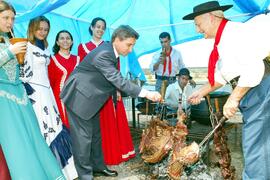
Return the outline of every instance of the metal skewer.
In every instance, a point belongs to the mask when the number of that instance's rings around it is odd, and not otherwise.
[[[219,122],[212,131],[209,132],[206,136],[201,142],[199,145],[200,149],[205,143],[205,141],[206,143],[216,130],[217,129],[228,119],[224,116],[219,120]]]

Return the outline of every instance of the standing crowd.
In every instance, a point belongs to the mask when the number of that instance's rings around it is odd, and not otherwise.
[[[1,179],[53,179],[57,180],[64,179],[93,179],[93,175],[112,176],[117,176],[117,172],[108,169],[106,165],[116,165],[135,157],[135,152],[122,99],[120,93],[120,89],[134,97],[140,96],[155,101],[160,101],[160,96],[158,92],[151,92],[143,89],[122,78],[120,71],[119,55],[125,56],[132,51],[134,45],[139,36],[135,30],[128,26],[121,26],[115,31],[111,42],[103,42],[102,37],[106,28],[106,21],[98,17],[93,19],[89,29],[92,39],[87,43],[80,44],[78,48],[78,56],[70,53],[73,45],[73,38],[70,32],[66,30],[62,30],[57,33],[53,47],[53,55],[49,52],[47,37],[50,30],[50,21],[43,15],[30,20],[27,32],[28,42],[19,42],[10,44],[16,12],[12,5],[4,1],[0,1],[0,29],[1,41],[0,45],[1,51],[0,56],[0,102],[1,106],[0,133],[0,171]],[[20,53],[25,53],[24,62],[19,64],[16,56]],[[100,52],[95,57],[87,56],[92,51]],[[91,76],[98,81],[93,81],[89,84]]]

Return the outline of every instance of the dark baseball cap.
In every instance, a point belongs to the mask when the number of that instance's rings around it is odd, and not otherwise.
[[[180,69],[178,74],[175,75],[178,76],[184,75],[189,77],[189,79],[193,79],[192,78],[190,75],[190,71],[186,68],[181,68],[183,69]]]

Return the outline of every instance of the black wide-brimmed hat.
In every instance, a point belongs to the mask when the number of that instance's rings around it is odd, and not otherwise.
[[[219,10],[225,11],[232,7],[234,5],[226,5],[220,6],[219,2],[217,1],[208,1],[210,2],[203,3],[198,5],[193,8],[193,13],[191,13],[183,17],[183,20],[193,20],[196,16],[204,14],[210,12],[214,11]]]

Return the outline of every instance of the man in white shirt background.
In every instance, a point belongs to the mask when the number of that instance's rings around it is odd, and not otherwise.
[[[171,37],[169,33],[167,32],[162,32],[159,36],[160,43],[162,48],[153,55],[152,61],[150,65],[150,69],[156,76],[156,81],[155,90],[159,92],[160,92],[161,88],[162,81],[167,80],[168,84],[167,85],[174,83],[176,80],[176,75],[181,68],[185,68],[185,65],[183,61],[181,53],[177,50],[171,46]],[[194,80],[190,83],[195,84]]]
[[[192,94],[193,90],[192,86],[188,83],[191,77],[190,74],[189,70],[186,68],[182,68],[176,76],[177,80],[175,83],[169,85],[166,90],[165,97],[165,102],[168,108],[175,111],[175,113],[178,109],[179,99],[181,99],[182,103],[182,109],[186,112],[189,108],[190,110],[190,105],[187,101],[187,98]]]
[[[171,117],[170,119],[170,114],[176,114],[178,110],[178,107],[183,107],[180,111],[183,111],[188,115],[190,111],[190,105],[187,100],[190,95],[192,94],[193,90],[192,86],[189,83],[190,79],[192,79],[192,78],[188,69],[186,68],[182,68],[176,76],[177,80],[175,83],[169,85],[166,90],[165,97],[165,103],[167,107],[167,119],[169,122],[169,124],[175,126],[177,122],[176,115],[176,117]],[[181,105],[179,106],[179,103],[181,103]]]

